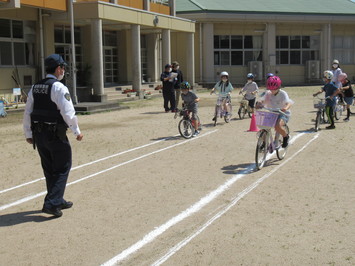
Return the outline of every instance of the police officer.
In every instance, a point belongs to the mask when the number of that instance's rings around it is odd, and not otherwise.
[[[66,185],[72,162],[72,155],[70,143],[66,135],[67,128],[70,128],[79,142],[83,137],[79,128],[75,110],[67,87],[60,82],[64,76],[66,63],[59,54],[53,54],[45,58],[46,78],[33,85],[29,93],[25,109],[23,123],[25,136],[27,142],[37,148],[46,180],[47,194],[45,197],[42,212],[58,217],[62,216],[62,209],[72,208],[73,203],[63,198]]]

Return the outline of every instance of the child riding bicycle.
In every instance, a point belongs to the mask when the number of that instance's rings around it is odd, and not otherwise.
[[[220,99],[221,97],[222,101],[222,105],[227,114],[224,115],[228,116],[230,111],[227,105],[227,104],[230,100],[230,94],[233,89],[233,87],[229,80],[229,74],[225,71],[224,71],[220,73],[220,76],[221,80],[215,84],[214,88],[212,89],[210,94],[214,93],[216,90]],[[215,118],[214,116],[213,121],[215,121],[216,117]]]
[[[193,123],[195,130],[195,134],[194,132],[193,137],[197,136],[200,133],[198,129],[199,125],[197,117],[198,109],[198,103],[200,100],[196,95],[196,94],[190,91],[191,85],[187,82],[182,82],[180,86],[182,94],[181,95],[183,102],[183,107],[185,107],[192,113],[192,117],[191,119]]]
[[[258,86],[254,80],[254,76],[252,73],[248,73],[250,74],[247,74],[247,82],[243,88],[239,93],[239,94],[243,94],[241,93],[245,92],[245,98],[248,102],[248,104],[251,109],[251,113],[255,113],[254,112],[256,97],[257,94],[259,89]]]
[[[282,81],[278,76],[272,76],[267,79],[267,83],[266,85],[267,91],[264,96],[261,102],[257,104],[257,108],[261,108],[264,107],[274,109],[278,109],[283,113],[280,113],[277,121],[275,125],[275,131],[282,135],[283,139],[282,147],[285,148],[288,146],[289,136],[285,130],[284,125],[288,122],[291,115],[290,108],[294,102],[289,98],[288,94],[284,90],[280,89]]]
[[[338,87],[332,82],[333,75],[332,71],[326,70],[328,71],[324,71],[323,78],[325,82],[325,84],[323,88],[319,91],[313,94],[313,98],[314,97],[321,93],[325,92],[326,104],[326,111],[330,124],[331,125],[326,127],[326,129],[335,129],[334,112],[334,108],[336,104],[336,97],[339,93],[340,91]]]

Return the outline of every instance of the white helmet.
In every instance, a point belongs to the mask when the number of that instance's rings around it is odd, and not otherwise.
[[[229,77],[229,76],[228,72],[224,71],[223,70],[220,74],[220,77],[225,76]]]
[[[329,80],[331,80],[333,77],[333,72],[329,70],[325,70],[327,71],[324,71],[323,77]]]
[[[332,63],[333,64],[338,64],[339,66],[339,61],[335,59],[334,59]]]

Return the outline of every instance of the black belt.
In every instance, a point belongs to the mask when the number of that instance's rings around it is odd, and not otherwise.
[[[53,122],[47,122],[37,121],[33,121],[32,124],[32,130],[35,132],[42,132],[40,131],[45,130],[55,132],[57,128],[57,123]]]

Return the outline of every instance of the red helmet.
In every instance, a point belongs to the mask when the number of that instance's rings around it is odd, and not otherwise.
[[[268,90],[276,90],[280,88],[281,86],[282,81],[281,80],[278,76],[272,76],[267,79],[267,83],[266,86]]]

